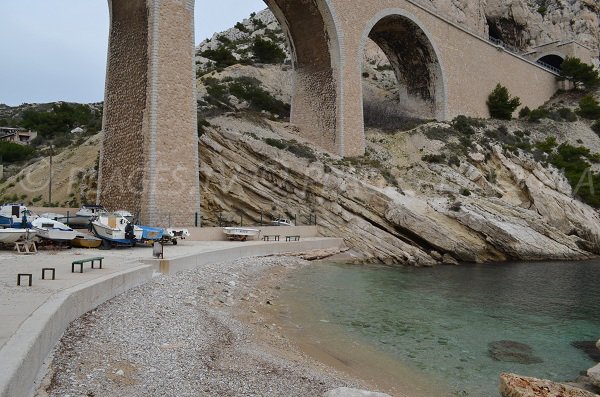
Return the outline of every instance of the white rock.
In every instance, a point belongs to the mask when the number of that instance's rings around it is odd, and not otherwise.
[[[595,386],[600,387],[600,364],[599,364],[587,370],[587,375],[589,376],[592,382]]]
[[[392,397],[387,394],[356,389],[347,388],[343,387],[326,392],[322,397]]]

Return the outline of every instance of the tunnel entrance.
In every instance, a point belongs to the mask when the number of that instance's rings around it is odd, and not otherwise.
[[[445,93],[441,65],[431,42],[424,31],[411,18],[401,15],[395,14],[384,17],[375,23],[368,34],[364,49],[367,61],[363,69],[363,108],[366,127],[380,127],[379,120],[386,120],[388,130],[394,127],[390,122],[399,123],[398,128],[402,129],[404,122],[413,119],[444,119],[444,99]]]
[[[564,62],[564,58],[558,55],[552,54],[544,56],[543,56],[539,58],[536,62],[543,65],[547,65],[560,70],[561,68],[562,63]]]

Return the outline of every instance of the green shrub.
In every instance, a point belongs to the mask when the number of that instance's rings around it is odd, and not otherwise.
[[[476,132],[473,127],[480,127],[484,125],[477,120],[472,118],[467,117],[463,115],[458,115],[451,123],[452,127],[457,131],[465,135],[472,135]]]
[[[285,150],[299,157],[308,159],[312,161],[318,160],[312,148],[309,147],[294,140],[288,141],[277,139],[271,138],[267,138],[263,141],[269,145],[277,148],[283,150]]]
[[[569,122],[573,122],[577,121],[577,117],[576,115],[571,109],[562,107],[558,111],[558,113],[562,119],[567,121]]]
[[[23,161],[28,159],[35,152],[34,148],[30,146],[20,145],[15,143],[9,142],[0,141],[0,160],[7,163],[13,163]]]
[[[269,40],[265,40],[259,37],[256,37],[253,43],[252,47],[252,51],[254,54],[254,58],[258,63],[271,64],[277,64],[281,63],[285,60],[286,56],[285,52],[275,43]]]
[[[248,29],[240,22],[237,22],[234,27],[240,31],[246,33],[248,33]]]
[[[547,109],[541,107],[531,111],[528,117],[529,121],[532,122],[539,122],[542,118],[546,118],[550,115]]]
[[[471,191],[470,190],[466,188],[462,188],[460,191],[460,194],[464,196],[469,196],[471,195]]]
[[[289,116],[290,110],[290,105],[274,97],[260,86],[261,82],[257,79],[248,77],[240,77],[233,80],[233,81],[229,86],[229,92],[238,98],[248,101],[252,109],[258,111],[267,111],[285,118]]]
[[[498,83],[495,88],[488,97],[487,105],[492,118],[510,120],[515,109],[520,106],[521,103],[518,97],[511,98],[507,88]]]
[[[526,107],[521,108],[519,112],[519,117],[520,119],[528,117],[530,115],[531,111],[529,107],[525,106]]]
[[[215,49],[208,49],[200,53],[201,56],[209,59],[214,62],[216,68],[221,68],[233,65],[238,63],[237,59],[229,49],[224,46],[220,46]]]
[[[582,147],[576,147],[566,144],[561,144],[549,158],[550,163],[563,171],[575,194],[584,202],[597,208],[600,207],[600,195],[598,189],[594,189],[594,187],[600,186],[600,175],[591,171],[591,166],[588,160],[593,159],[596,163],[598,155],[591,155],[589,149]]]
[[[24,110],[21,123],[22,127],[38,132],[38,143],[43,143],[54,138],[55,136],[68,133],[74,128],[80,126],[85,126],[90,134],[100,131],[102,127],[102,110],[95,109],[87,105],[63,103],[58,103],[53,105],[51,111],[37,111],[32,109]]]
[[[561,65],[561,74],[560,76],[561,80],[568,80],[572,82],[575,88],[584,88],[591,90],[599,86],[600,86],[600,75],[594,68],[594,67],[583,62],[580,59],[572,57],[567,57]]]
[[[445,163],[446,159],[446,158],[445,154],[429,154],[422,156],[422,160],[426,162],[433,163]]]
[[[594,132],[598,135],[600,136],[600,120],[597,120],[591,127]]]
[[[600,119],[600,104],[595,99],[592,95],[586,95],[580,100],[579,104],[579,108],[577,112],[580,116],[589,119],[595,120]]]

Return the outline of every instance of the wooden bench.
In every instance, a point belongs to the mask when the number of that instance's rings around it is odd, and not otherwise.
[[[95,261],[99,261],[99,269],[102,269],[102,262],[104,258],[105,257],[92,257],[94,258],[89,258],[80,260],[76,260],[72,262],[72,273],[76,272],[75,271],[75,266],[78,265],[80,266],[80,273],[83,273],[83,267],[85,263],[90,262],[91,262],[91,268],[94,269],[95,267]]]
[[[298,235],[295,235],[291,236],[286,236],[286,241],[300,241],[300,236]]]
[[[276,241],[280,241],[280,235],[264,235],[263,237],[263,241],[272,241],[270,240]]]

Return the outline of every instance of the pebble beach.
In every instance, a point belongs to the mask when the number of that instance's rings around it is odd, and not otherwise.
[[[98,307],[72,323],[48,360],[46,376],[38,382],[36,396],[72,397],[77,396],[282,396],[320,396],[329,390],[341,387],[365,387],[358,381],[350,378],[303,355],[269,321],[262,308],[273,305],[278,282],[290,271],[310,263],[301,259],[285,257],[243,259],[205,266],[171,275],[156,275],[151,282],[127,292]]]

